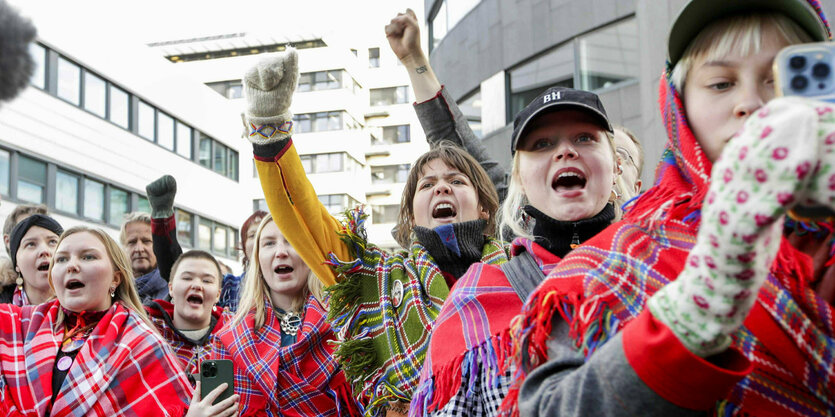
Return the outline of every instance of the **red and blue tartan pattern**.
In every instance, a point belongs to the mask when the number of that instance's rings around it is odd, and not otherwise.
[[[334,338],[333,333],[326,320],[326,312],[316,299],[312,297],[308,301],[302,325],[297,336],[297,342],[291,346],[281,347],[281,333],[279,320],[275,315],[270,302],[266,302],[266,315],[264,324],[258,331],[254,331],[254,313],[250,312],[242,322],[233,327],[225,327],[215,339],[212,359],[229,359],[233,361],[235,372],[235,392],[241,396],[239,409],[241,416],[355,416],[361,415],[361,409],[354,399],[344,375],[331,354],[333,348],[330,343]]]
[[[7,305],[0,306],[0,394],[2,398],[0,413],[13,416],[49,416],[58,417],[72,416],[129,417],[162,416],[180,417],[185,414],[192,394],[192,389],[169,347],[138,315],[119,302],[115,303],[100,321],[82,347],[69,370],[60,392],[51,408],[52,388],[52,372],[56,355],[64,333],[63,325],[56,332],[54,323],[61,305],[56,301],[39,305],[22,307]]]
[[[216,318],[216,322],[214,328],[210,330],[210,335],[203,344],[197,345],[184,338],[171,327],[166,320],[162,318],[161,313],[155,309],[145,306],[152,321],[161,335],[168,343],[177,357],[181,368],[188,374],[194,374],[199,373],[199,365],[202,361],[210,358],[214,341],[224,324],[232,320],[234,313],[226,309],[221,309],[214,307],[213,314]],[[160,300],[156,300],[157,304],[166,309],[168,315],[173,314],[173,304]]]
[[[498,264],[477,263],[472,265],[466,273],[453,286],[434,325],[427,355],[421,373],[420,383],[414,394],[409,416],[415,417],[432,415],[438,410],[443,410],[440,415],[456,414],[456,404],[461,403],[478,410],[497,410],[509,387],[505,372],[505,361],[511,352],[509,329],[512,320],[523,307],[523,303]],[[561,259],[529,239],[517,238],[510,249],[512,254],[528,251],[546,276]]]
[[[569,254],[530,298],[525,307],[515,343],[517,362],[520,358],[519,347],[527,343],[531,363],[521,365],[537,366],[548,359],[544,343],[550,331],[550,318],[557,311],[572,325],[572,336],[588,357],[645,309],[648,298],[680,273],[689,250],[695,243],[701,204],[709,184],[710,165],[688,126],[681,99],[669,81],[661,79],[660,102],[669,138],[664,158],[656,171],[656,185],[639,198],[625,217],[625,221],[609,228]],[[833,307],[819,297],[806,285],[811,268],[809,259],[784,240],[770,275],[744,327],[733,335],[733,346],[747,355],[755,365],[753,372],[743,379],[725,399],[719,399],[712,414],[721,416],[747,413],[753,415],[769,414],[811,416],[832,415],[835,410],[835,342],[833,328]]]

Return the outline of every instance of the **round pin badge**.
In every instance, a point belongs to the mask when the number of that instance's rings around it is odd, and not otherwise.
[[[59,359],[57,364],[57,368],[61,371],[63,372],[68,370],[72,364],[73,360],[68,356],[64,356]]]
[[[403,300],[404,290],[402,282],[396,279],[393,283],[392,291],[391,293],[393,306],[396,308],[401,304]]]

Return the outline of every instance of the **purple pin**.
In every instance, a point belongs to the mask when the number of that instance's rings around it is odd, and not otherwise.
[[[68,356],[64,356],[58,360],[57,367],[59,370],[63,372],[68,370],[74,361]]]

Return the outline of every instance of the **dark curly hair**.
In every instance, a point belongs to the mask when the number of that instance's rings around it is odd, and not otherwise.
[[[30,20],[24,18],[4,0],[0,0],[0,102],[11,100],[28,85],[34,69],[34,63],[29,52],[29,43],[35,38],[36,30]]]

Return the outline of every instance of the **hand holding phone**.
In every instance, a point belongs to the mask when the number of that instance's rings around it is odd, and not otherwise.
[[[226,384],[226,389],[218,396],[213,404],[224,400],[230,397],[234,394],[234,389],[233,385],[234,375],[232,360],[203,360],[200,365],[201,372],[200,376],[201,388],[201,398],[206,398],[211,392],[224,383]]]
[[[798,96],[828,102],[835,104],[835,43],[829,42],[812,43],[791,45],[781,50],[775,58],[773,66],[775,88],[777,97],[788,96]],[[823,206],[803,206],[797,205],[791,211],[792,216],[801,220],[809,219],[813,220],[831,218],[835,217],[835,211]]]

